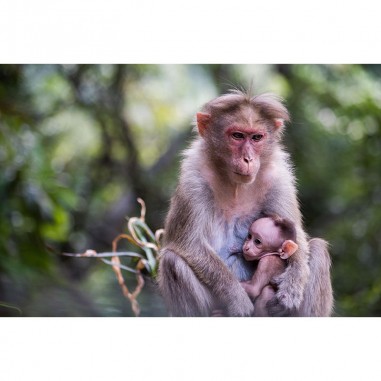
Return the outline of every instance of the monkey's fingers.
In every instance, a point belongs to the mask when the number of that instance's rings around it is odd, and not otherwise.
[[[225,317],[224,312],[224,311],[220,309],[215,309],[217,310],[213,310],[211,314],[211,317]]]
[[[266,307],[268,311],[269,316],[274,317],[284,317],[291,316],[291,310],[289,309],[281,303],[277,297],[275,297],[266,303]]]

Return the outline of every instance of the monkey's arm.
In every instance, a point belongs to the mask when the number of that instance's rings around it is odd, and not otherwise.
[[[209,290],[218,304],[223,305],[228,316],[252,316],[254,309],[253,304],[241,285],[227,267],[208,244],[206,241],[195,242],[186,244],[186,237],[180,245],[173,242],[168,243],[167,248],[179,255],[188,265],[200,282],[206,286]]]
[[[249,296],[251,300],[255,301],[255,300],[260,294],[262,290],[266,284],[264,283],[258,284],[260,283],[254,283],[253,279],[252,281],[242,282],[241,283],[242,286]]]
[[[217,301],[226,307],[226,313],[230,316],[251,316],[255,308],[241,285],[221,259],[218,256],[209,242],[212,226],[209,222],[211,219],[209,212],[203,205],[207,205],[207,200],[199,204],[191,203],[186,197],[186,192],[181,192],[181,188],[176,193],[173,199],[166,223],[163,250],[168,249],[182,257],[199,280],[203,284],[207,287]],[[199,197],[206,197],[202,193]]]
[[[252,300],[255,300],[261,293],[264,287],[270,284],[271,280],[275,277],[283,273],[285,266],[285,262],[277,256],[268,256],[261,259],[260,260],[257,268],[251,280],[245,282],[241,282],[241,284]]]
[[[288,314],[289,312],[284,310],[284,306],[288,310],[298,309],[302,303],[304,290],[310,274],[310,269],[308,265],[308,258],[309,254],[308,249],[308,245],[305,232],[300,226],[297,230],[297,242],[299,246],[299,250],[288,259],[288,264],[284,272],[271,281],[277,286],[278,290],[276,294],[276,298],[269,302],[268,306],[270,314],[275,316],[279,315]]]
[[[266,209],[263,212],[266,214],[276,213],[281,217],[290,219],[296,225],[298,250],[288,259],[288,264],[285,271],[271,281],[277,286],[276,296],[268,304],[269,312],[271,316],[282,316],[290,314],[291,311],[299,308],[303,299],[304,290],[309,277],[310,271],[308,263],[309,252],[307,238],[302,226],[302,219],[296,195],[296,191],[293,185],[289,184],[273,190],[269,195]]]
[[[206,285],[218,301],[224,306],[228,316],[253,316],[254,307],[244,289],[235,277],[230,271],[217,254],[206,246],[199,248],[198,255],[194,255],[194,251],[191,255],[184,255],[183,257],[194,271],[195,275],[199,278],[202,283]]]

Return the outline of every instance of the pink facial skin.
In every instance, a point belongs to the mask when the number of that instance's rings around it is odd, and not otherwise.
[[[255,221],[251,226],[243,247],[243,256],[248,261],[259,260],[267,254],[274,254],[279,255],[281,259],[286,259],[296,252],[298,246],[293,240],[284,240],[281,236],[279,227],[276,226],[272,218],[262,218]]]
[[[233,159],[233,172],[239,181],[236,182],[247,183],[251,183],[255,178],[260,166],[259,157],[267,136],[265,130],[262,128],[252,128],[244,126],[233,126],[228,128],[225,132],[228,137],[229,148],[231,152],[231,156]]]
[[[280,237],[279,230],[274,224],[273,220],[270,218],[261,218],[253,223],[249,229],[249,233],[243,247],[243,254],[244,258],[248,261],[258,260],[262,257],[264,253],[277,252],[282,245],[282,238]]]

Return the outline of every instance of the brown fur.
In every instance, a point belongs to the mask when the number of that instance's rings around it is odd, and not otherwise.
[[[295,223],[299,249],[289,260],[288,266],[280,276],[276,277],[277,291],[268,306],[271,315],[280,316],[295,313],[308,316],[329,316],[332,305],[329,265],[329,256],[325,247],[317,243],[312,245],[310,254],[296,195],[295,181],[289,158],[280,145],[281,132],[285,121],[289,119],[287,110],[277,97],[266,95],[251,97],[246,94],[236,92],[212,100],[201,110],[211,118],[199,118],[207,124],[200,126],[203,136],[198,136],[184,154],[178,186],[171,202],[165,225],[164,247],[161,253],[158,276],[159,288],[171,314],[177,316],[209,316],[214,306],[221,306],[227,316],[248,316],[253,314],[253,305],[240,283],[252,277],[255,267],[242,259],[241,248],[251,222],[264,214],[276,214]],[[265,136],[258,144],[251,141],[231,148],[231,138],[225,135],[228,127],[234,124],[250,131],[258,131]],[[250,176],[246,177],[234,173],[233,168],[250,168]],[[252,161],[247,165],[247,154]]]

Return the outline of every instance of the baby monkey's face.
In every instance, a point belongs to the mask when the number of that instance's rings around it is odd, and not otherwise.
[[[260,259],[261,255],[268,253],[277,251],[281,248],[282,244],[282,240],[280,236],[279,228],[275,226],[274,221],[270,218],[262,218],[255,221],[251,226],[243,247],[243,255],[246,260],[251,261]]]

